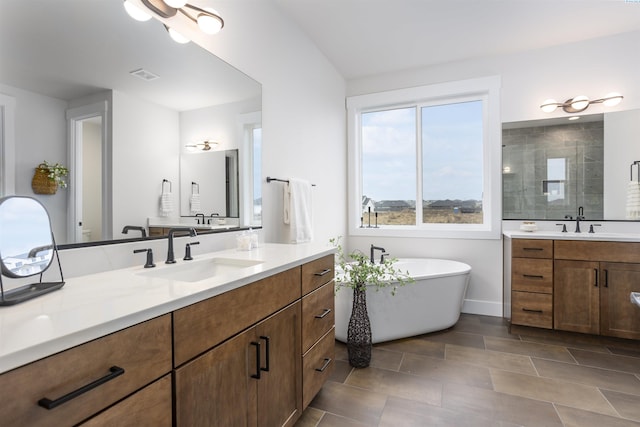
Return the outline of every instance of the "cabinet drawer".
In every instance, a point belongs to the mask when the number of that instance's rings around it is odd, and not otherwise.
[[[553,258],[553,240],[531,239],[513,239],[512,246],[512,257],[527,258]]]
[[[171,319],[169,314],[160,317],[78,346],[6,373],[0,376],[0,419],[3,426],[62,426],[76,424],[150,383],[171,371]],[[57,403],[73,393],[102,378],[107,381],[50,409],[39,406],[38,402],[45,398]],[[125,372],[118,375],[119,371],[112,372],[112,367],[122,368]]]
[[[174,358],[176,367],[211,348],[265,318],[301,297],[300,290],[300,268],[297,267],[249,284],[178,310],[173,313],[174,327]]]
[[[553,289],[553,260],[549,259],[529,258],[513,258],[512,263],[512,289],[518,291],[536,292],[545,293],[552,293]]]
[[[551,294],[546,294],[514,291],[512,294],[512,317],[511,322],[514,324],[552,329],[553,325],[553,299]]]
[[[335,325],[334,300],[334,282],[332,281],[307,295],[302,300],[302,354],[306,353],[313,345],[313,344],[330,330]]]
[[[153,427],[170,427],[172,424],[172,390],[171,375],[168,375],[139,391],[126,399],[82,424],[83,427],[113,426],[124,427],[155,426]]]
[[[319,391],[332,371],[335,363],[335,329],[333,328],[303,356],[303,410],[308,406],[311,401]]]
[[[305,295],[310,292],[331,280],[334,278],[334,272],[335,256],[332,254],[326,256],[302,265],[302,295]]]

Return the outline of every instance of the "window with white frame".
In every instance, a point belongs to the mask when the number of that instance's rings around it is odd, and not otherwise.
[[[486,238],[499,238],[501,202],[500,183],[500,159],[499,78],[493,77],[352,97],[347,100],[349,116],[349,133],[350,233],[357,235],[381,235]]]

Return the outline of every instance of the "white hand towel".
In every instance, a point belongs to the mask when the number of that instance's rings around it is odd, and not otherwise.
[[[310,242],[313,238],[312,198],[312,186],[308,181],[297,179],[289,179],[289,183],[285,187],[285,203],[288,199],[285,208],[284,218],[285,224],[289,224],[290,238],[290,242],[295,243]]]
[[[160,217],[166,217],[170,216],[173,211],[173,202],[172,193],[168,192],[163,192],[160,197]]]
[[[196,215],[194,214],[202,213],[201,204],[200,194],[192,194],[190,197],[190,207],[191,215]]]
[[[626,214],[626,219],[631,220],[636,220],[640,219],[640,183],[636,181],[629,181],[627,189]]]

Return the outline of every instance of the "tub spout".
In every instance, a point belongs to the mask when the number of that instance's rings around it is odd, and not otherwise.
[[[382,251],[383,253],[387,251],[384,248],[375,246],[372,244],[371,243],[370,250],[370,260],[372,264],[375,263],[374,252],[377,250]]]

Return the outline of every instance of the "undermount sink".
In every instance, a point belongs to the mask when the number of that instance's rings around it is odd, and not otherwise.
[[[264,261],[256,260],[249,260],[229,258],[212,258],[198,261],[186,261],[179,265],[169,265],[156,269],[148,269],[137,274],[142,276],[187,282],[196,282],[216,276],[234,272],[261,264]]]

